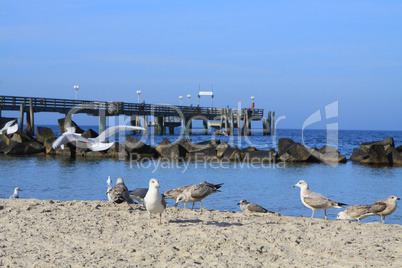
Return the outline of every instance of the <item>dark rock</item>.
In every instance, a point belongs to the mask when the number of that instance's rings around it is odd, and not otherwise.
[[[8,147],[7,146],[6,142],[4,141],[0,141],[0,153],[4,153],[4,148]]]
[[[313,155],[322,161],[329,164],[334,163],[346,163],[347,161],[347,157],[341,154],[340,154],[338,150],[334,148],[324,145],[320,150],[316,151],[310,151]]]
[[[259,150],[254,147],[248,146],[250,147],[247,147],[240,150],[245,153],[254,151],[258,151]]]
[[[160,155],[162,155],[162,152],[165,150],[170,148],[172,144],[171,143],[167,138],[166,138],[162,140],[156,148],[157,153]]]
[[[44,152],[44,148],[42,144],[38,143],[37,141],[33,141],[24,143],[13,142],[12,140],[8,146],[4,148],[4,154],[11,155],[23,155],[36,154]]]
[[[205,149],[191,152],[190,151],[187,157],[188,160],[193,161],[199,162],[202,161],[211,161],[218,160],[218,159],[216,155],[216,148],[211,146]]]
[[[47,154],[53,155],[57,153],[56,152],[53,148],[52,145],[55,140],[56,140],[56,137],[45,140],[44,144],[45,152]]]
[[[37,127],[36,138],[37,141],[43,143],[48,139],[56,137],[52,130],[50,128],[44,127]]]
[[[220,158],[221,158],[224,153],[229,146],[230,145],[226,142],[222,142],[224,143],[220,143],[216,148],[217,152],[217,157]]]
[[[271,150],[267,151],[249,151],[245,152],[243,159],[244,162],[255,163],[275,163],[277,159],[278,153],[274,150]]]
[[[286,138],[280,138],[278,142],[278,152],[280,155],[282,151],[288,146],[295,143],[293,140]]]
[[[148,145],[147,145],[141,141],[131,136],[127,136],[127,137],[124,143],[125,149],[129,157],[134,154],[137,155],[143,155],[149,157],[153,157],[157,156],[157,152],[155,148]]]
[[[62,133],[66,132],[66,127],[75,127],[75,133],[83,134],[81,133],[85,132],[73,121],[72,120],[69,122],[66,121],[66,118],[60,118],[62,119],[58,119],[58,122],[60,133]]]
[[[90,138],[95,138],[99,136],[99,134],[93,130],[91,129],[89,129],[87,130],[82,133],[82,137],[87,138],[87,139]]]
[[[402,153],[398,152],[398,150],[394,148],[390,148],[388,152],[387,150],[387,156],[390,163],[394,166],[402,166]]]
[[[221,160],[227,160],[231,162],[238,162],[242,160],[244,156],[244,152],[243,154],[237,147],[228,146],[224,152],[221,157]]]
[[[389,148],[391,147],[393,148],[395,147],[393,138],[392,137],[379,141],[370,142],[366,143],[363,143],[359,145],[360,149],[361,149],[365,152],[368,152],[370,147],[374,145],[381,145],[384,147],[385,151]]]
[[[353,152],[349,160],[354,161],[361,161],[363,159],[368,157],[368,154],[362,150],[357,148],[356,148],[352,150],[354,151]]]
[[[402,145],[401,145],[397,147],[396,150],[400,153],[402,153]]]
[[[188,153],[188,152],[184,147],[179,144],[175,143],[168,148],[162,151],[161,156],[161,157],[165,159],[176,160],[180,160],[185,159]]]
[[[291,141],[280,153],[279,151],[279,158],[281,161],[288,162],[306,162],[313,163],[322,162],[318,158],[313,155],[312,154],[306,147],[299,143],[293,143],[292,145]]]
[[[368,157],[361,160],[360,162],[361,164],[374,165],[386,165],[390,164],[386,152],[384,148],[384,145],[371,145],[369,148],[368,153]]]

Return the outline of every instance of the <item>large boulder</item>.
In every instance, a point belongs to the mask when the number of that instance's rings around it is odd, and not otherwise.
[[[165,139],[164,139],[160,142],[156,148],[157,153],[160,155],[162,155],[162,152],[165,150],[170,148],[172,144],[171,143],[166,137]]]
[[[9,145],[8,146],[4,148],[4,154],[11,155],[26,155],[42,153],[44,152],[44,148],[43,145],[36,141],[34,141],[22,143],[11,141]]]
[[[269,149],[271,150],[265,151],[252,150],[244,152],[243,162],[253,163],[257,164],[258,163],[275,163],[277,159],[278,153],[273,149]]]
[[[87,139],[90,138],[95,138],[99,136],[99,134],[93,130],[91,129],[89,129],[87,130],[82,133],[82,137],[87,138]]]
[[[359,146],[364,152],[368,152],[371,146],[375,145],[379,145],[383,146],[385,151],[386,151],[390,148],[395,148],[395,146],[394,141],[392,137],[379,141],[369,142],[360,144]]]
[[[244,152],[243,154],[236,146],[232,147],[233,146],[228,146],[221,156],[221,160],[224,160],[232,162],[241,162],[244,156]]]
[[[48,139],[52,139],[56,137],[52,130],[50,128],[44,127],[37,127],[36,138],[37,141],[43,143]]]
[[[402,153],[402,145],[401,145],[397,147],[396,150],[400,153]]]
[[[317,158],[324,162],[329,164],[338,163],[346,163],[347,159],[345,155],[340,154],[338,150],[334,148],[325,145],[319,150],[310,150],[311,153]]]
[[[217,161],[218,159],[216,153],[216,148],[211,146],[201,150],[189,152],[187,158],[187,160],[198,162],[203,161]]]
[[[70,122],[66,122],[66,118],[60,118],[62,119],[58,119],[58,124],[60,132],[61,133],[67,132],[66,131],[66,127],[75,127],[75,133],[83,134],[82,133],[84,132],[75,122],[71,120]]]
[[[390,148],[386,153],[389,161],[393,166],[402,166],[402,153],[398,152],[398,150],[394,148]]]
[[[390,162],[387,155],[383,145],[371,145],[367,153],[368,153],[368,157],[365,158],[360,161],[361,164],[372,165],[388,165],[391,163]]]
[[[168,148],[162,151],[160,155],[163,159],[176,160],[181,160],[185,159],[188,153],[188,152],[182,145],[175,143]]]
[[[361,161],[363,159],[368,157],[368,154],[362,150],[358,148],[354,148],[351,156],[349,160],[354,161]]]
[[[292,140],[287,138],[280,138],[278,142],[278,153],[281,154],[281,153],[284,149],[290,145],[296,143]]]
[[[313,163],[322,162],[318,158],[313,155],[306,147],[299,143],[290,143],[280,152],[279,153],[279,159],[284,162],[306,162]]]
[[[157,152],[156,152],[155,148],[145,144],[145,143],[131,136],[127,136],[127,137],[124,143],[125,149],[129,157],[134,154],[135,155],[139,155],[149,157],[153,157],[157,156]]]
[[[221,158],[224,153],[229,146],[230,145],[226,142],[222,142],[224,143],[220,143],[216,148],[217,152],[217,157],[220,158]]]

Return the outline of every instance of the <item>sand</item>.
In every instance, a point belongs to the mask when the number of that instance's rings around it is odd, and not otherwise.
[[[134,209],[130,209],[127,204],[115,206],[109,202],[97,201],[59,201],[28,199],[11,200],[7,199],[0,199],[0,266],[11,267],[80,267],[84,266],[97,267],[141,267],[145,266],[162,267],[180,267],[191,266],[214,267],[295,267],[318,266],[333,267],[402,266],[402,226],[376,223],[352,223],[319,219],[301,218],[268,214],[248,214],[206,210],[202,212],[169,207],[163,215],[162,225],[158,225],[158,217],[154,215],[150,226],[148,226],[148,215],[141,205],[134,205]]]

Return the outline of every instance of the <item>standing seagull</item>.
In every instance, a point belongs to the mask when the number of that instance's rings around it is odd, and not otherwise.
[[[137,188],[133,190],[131,190],[129,191],[130,197],[138,202],[144,202],[144,199],[148,191],[148,189],[146,188]]]
[[[116,203],[119,204],[125,202],[131,207],[130,204],[134,203],[133,202],[129,195],[129,192],[126,186],[125,186],[123,178],[119,177],[118,179],[117,177],[116,185],[110,189],[110,187],[108,188],[108,192],[107,192],[109,200],[116,204]]]
[[[221,192],[221,191],[216,189],[221,187],[222,184],[213,185],[213,184],[202,182],[203,183],[193,185],[188,187],[177,197],[176,202],[174,205],[176,208],[179,203],[193,203],[193,205],[192,209],[193,211],[195,201],[196,202],[200,202],[200,211],[202,211],[202,200],[208,196],[214,193]]]
[[[16,122],[16,120],[11,120],[6,123],[2,129],[0,129],[0,134],[5,134],[6,132],[8,136],[9,135],[15,133],[18,129],[18,124],[16,124],[12,126],[10,126]]]
[[[293,185],[292,188],[296,187],[300,187],[301,190],[300,193],[301,200],[305,206],[313,210],[313,212],[311,218],[313,218],[315,211],[315,210],[319,210],[324,209],[325,215],[325,219],[327,220],[326,210],[330,208],[341,208],[346,205],[346,204],[335,202],[329,199],[321,194],[314,192],[310,191],[307,182],[303,180],[300,180],[297,184]]]
[[[151,220],[151,213],[158,213],[160,217],[160,223],[158,224],[161,224],[161,220],[163,211],[166,209],[166,203],[164,199],[160,193],[158,189],[160,186],[158,180],[154,178],[152,178],[149,182],[149,188],[144,198],[144,204],[149,214],[149,220]]]
[[[270,212],[268,213],[273,213],[262,207],[257,204],[253,203],[249,203],[244,199],[243,199],[236,205],[240,205],[241,210],[244,212],[252,212],[265,213]]]
[[[18,200],[19,196],[19,191],[23,191],[17,187],[16,187],[13,194],[8,198],[10,199],[17,198]]]
[[[366,217],[375,215],[371,210],[371,206],[369,205],[354,205],[346,208],[345,210],[338,213],[336,220],[341,220],[356,221],[359,223],[360,220],[366,218]]]
[[[385,216],[387,216],[391,214],[395,211],[397,207],[396,200],[400,200],[401,199],[393,195],[392,195],[386,199],[379,200],[374,203],[371,207],[371,211],[377,215],[382,217],[381,218],[382,223],[385,223]]]

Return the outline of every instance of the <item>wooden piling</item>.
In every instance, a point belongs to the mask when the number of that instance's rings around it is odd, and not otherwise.
[[[101,105],[99,109],[99,133],[103,133],[101,132],[105,131],[106,127],[106,111],[102,105]]]
[[[31,126],[30,130],[30,134],[33,135],[34,135],[34,111],[32,98],[31,97],[29,101],[30,105],[30,128]]]
[[[241,136],[242,135],[241,130],[241,116],[240,112],[242,112],[238,110],[237,113],[237,122],[238,136]]]
[[[207,120],[203,120],[203,134],[206,135],[208,134],[208,121]]]
[[[273,111],[272,114],[272,135],[276,135],[275,120],[275,111]]]
[[[22,104],[20,104],[20,113],[19,124],[19,128],[22,132],[23,128],[24,112],[24,105]]]
[[[266,135],[271,135],[271,111],[269,111],[268,114],[268,116],[266,124]]]

